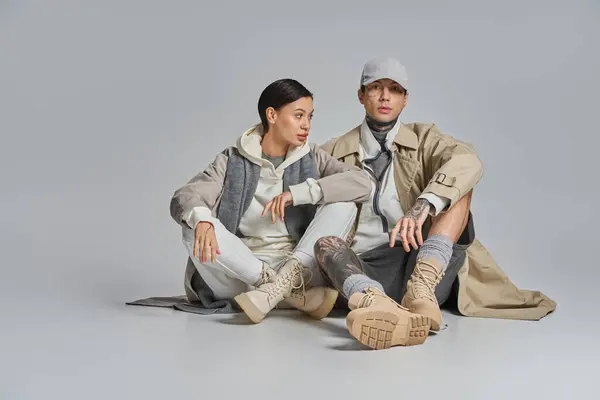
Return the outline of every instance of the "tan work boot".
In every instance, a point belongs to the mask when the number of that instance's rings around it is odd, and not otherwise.
[[[262,321],[267,314],[273,309],[285,298],[289,297],[294,289],[298,289],[303,287],[304,281],[303,272],[304,268],[297,258],[290,258],[269,282],[261,284],[254,290],[238,295],[234,299],[253,322],[258,323]]]
[[[291,296],[284,300],[286,304],[304,312],[311,317],[319,320],[325,318],[332,310],[336,302],[338,295],[338,291],[334,289],[326,287],[315,287],[308,290],[296,289],[292,291]]]
[[[424,343],[428,335],[430,327],[430,321],[428,317],[412,313],[375,288],[368,288],[365,293],[355,293],[348,299],[349,306],[352,310],[348,315],[346,321],[349,332],[361,343],[373,349],[385,349],[395,346],[410,346]]]
[[[407,284],[406,292],[401,302],[402,306],[408,308],[411,312],[423,315],[429,317],[431,321],[431,331],[440,331],[442,317],[435,293],[435,289],[441,280],[444,274],[443,268],[437,260],[429,258],[417,261],[415,268]]]

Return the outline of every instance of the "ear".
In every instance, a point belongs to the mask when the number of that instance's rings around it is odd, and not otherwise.
[[[364,104],[364,90],[363,92],[362,88],[359,88],[357,92],[358,97],[359,101],[363,106]]]
[[[276,120],[277,116],[277,114],[274,108],[272,107],[268,107],[266,110],[266,116],[267,120],[270,124],[274,124]]]
[[[404,98],[404,106],[405,108],[408,102],[408,93],[405,93]]]

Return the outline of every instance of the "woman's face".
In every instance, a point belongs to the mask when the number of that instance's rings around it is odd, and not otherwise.
[[[269,132],[275,135],[275,139],[280,142],[293,146],[301,146],[307,141],[311,125],[311,122],[314,110],[313,105],[313,101],[311,97],[303,97],[276,110],[272,108],[267,108],[267,118],[269,122]]]

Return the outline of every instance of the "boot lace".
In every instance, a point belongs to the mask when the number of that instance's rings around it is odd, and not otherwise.
[[[376,295],[374,291],[373,292],[370,288],[365,291],[365,293],[360,300],[358,306],[360,308],[367,307],[371,305],[375,300]]]
[[[413,282],[413,290],[416,298],[425,298],[430,300],[436,304],[438,304],[435,294],[435,288],[442,278],[445,272],[439,272],[435,266],[424,261],[419,261],[416,265],[411,279]],[[432,279],[432,274],[435,278]]]
[[[378,298],[386,297],[386,299],[394,304],[401,309],[406,309],[391,298],[386,296],[378,291],[371,288],[367,288],[364,295],[359,302],[358,308],[368,307],[374,302],[376,302]]]
[[[260,285],[268,283],[272,281],[276,275],[276,272],[265,264],[262,269],[260,274],[259,283],[255,286],[260,286]]]
[[[312,271],[309,270],[311,274],[311,276],[307,282],[305,282],[304,275],[303,273],[305,269],[298,258],[291,253],[285,253],[289,257],[286,263],[291,259],[293,259],[294,265],[289,271],[282,275],[278,275],[267,285],[266,285],[260,289],[264,291],[269,295],[269,299],[276,298],[284,291],[288,285],[291,286],[291,295],[298,298],[305,296],[305,286],[312,278]],[[296,276],[300,276],[300,282],[297,287],[293,284]]]
[[[299,269],[299,273],[301,278],[301,284],[297,287],[292,286],[292,295],[298,298],[304,297],[305,293],[305,287],[309,284],[313,277],[313,271],[310,269],[303,266],[301,261],[294,253],[287,251],[283,252],[287,257],[295,260]],[[304,278],[304,271],[308,272],[309,276],[305,283]]]

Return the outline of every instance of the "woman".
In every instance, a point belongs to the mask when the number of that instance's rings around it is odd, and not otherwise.
[[[262,93],[257,104],[261,122],[242,134],[236,145],[221,152],[208,167],[175,192],[171,202],[171,216],[183,227],[183,242],[190,258],[186,272],[186,292],[189,300],[203,303],[234,299],[254,323],[258,323],[282,301],[317,318],[324,318],[334,306],[338,292],[327,288],[315,262],[313,247],[318,238],[329,235],[347,238],[357,213],[355,203],[369,200],[371,185],[368,176],[358,168],[340,162],[307,141],[313,113],[313,96],[302,84],[290,78],[272,82]],[[309,281],[313,288],[304,290]]]

